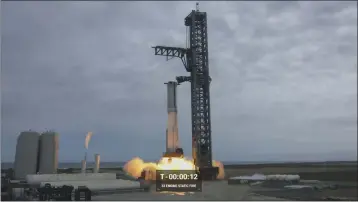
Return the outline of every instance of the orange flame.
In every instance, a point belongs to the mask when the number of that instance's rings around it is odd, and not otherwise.
[[[141,159],[138,157],[136,157],[126,163],[123,169],[129,174],[136,178],[140,177],[142,172],[145,171],[146,173],[146,180],[155,180],[155,171],[158,170],[195,170],[195,167],[193,161],[186,158],[179,158],[175,157],[171,158],[171,160],[170,161],[168,157],[164,157],[160,159],[158,163],[149,162],[145,162]],[[212,165],[219,168],[219,172],[217,178],[218,179],[224,179],[225,176],[224,167],[222,163],[214,160]]]

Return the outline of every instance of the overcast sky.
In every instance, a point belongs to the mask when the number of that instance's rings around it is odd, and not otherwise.
[[[2,128],[1,151],[2,161],[13,161],[17,135],[22,131],[30,129],[41,131],[51,129],[60,133],[60,146],[59,157],[61,161],[80,161],[83,157],[84,138],[87,131],[92,131],[94,135],[89,147],[89,154],[100,153],[102,161],[125,161],[136,156],[153,160],[158,159],[165,149],[165,133],[167,117],[166,106],[166,87],[163,83],[182,75],[188,75],[178,58],[167,62],[164,57],[156,56],[150,47],[156,45],[178,46],[185,47],[186,33],[184,19],[195,6],[195,2],[2,2],[1,19],[2,47],[1,74]],[[344,160],[355,159],[357,155],[357,2],[243,2],[211,2],[200,3],[200,9],[208,14],[209,57],[211,78],[211,98],[213,153],[215,159],[225,161],[308,160]],[[181,146],[189,157],[191,153],[190,83],[178,86],[179,130]]]

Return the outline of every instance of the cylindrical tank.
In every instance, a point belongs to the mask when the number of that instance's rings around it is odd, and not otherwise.
[[[177,114],[177,87],[178,83],[173,81],[170,81],[164,84],[168,85],[167,86],[167,104],[168,120],[166,132],[166,152],[169,153],[174,153],[175,149],[179,147],[178,127]]]
[[[31,174],[36,174],[37,170],[38,160],[39,142],[40,134],[36,132],[32,131],[25,131],[27,132],[22,132],[18,137],[17,141],[15,157],[14,166],[14,178],[19,180],[27,178],[26,177],[26,175]]]
[[[86,173],[86,160],[82,160],[81,163],[81,173]]]
[[[54,132],[46,132],[41,135],[40,139],[40,143],[39,164],[39,173],[42,174],[52,174],[57,173],[58,165],[58,151],[59,143],[58,134]]]
[[[95,164],[93,169],[93,173],[98,173],[99,172],[100,164],[100,155],[99,154],[95,154],[94,156],[95,160]]]

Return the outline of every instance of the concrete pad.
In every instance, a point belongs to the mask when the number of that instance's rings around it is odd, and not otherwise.
[[[115,180],[116,178],[116,173],[81,173],[77,174],[45,174],[31,175],[27,175],[26,178],[27,183],[32,184],[39,184],[42,182],[46,182],[67,181],[77,181],[98,180]]]
[[[47,182],[41,182],[40,186],[43,187],[47,183],[52,185],[53,186],[64,186],[62,185],[72,186],[76,188],[79,186],[84,186],[88,187],[91,191],[114,190],[119,189],[138,188],[142,187],[138,181],[122,180],[118,180],[120,179],[116,180],[99,180],[79,181],[67,181]]]

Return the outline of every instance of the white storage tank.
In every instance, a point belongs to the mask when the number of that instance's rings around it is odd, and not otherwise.
[[[39,142],[40,134],[36,132],[32,131],[28,131],[24,132],[21,132],[19,136],[18,136],[16,148],[15,158],[14,165],[14,178],[18,180],[24,180],[28,174],[36,174],[37,171],[38,161]]]
[[[58,157],[59,141],[58,134],[54,132],[50,131],[44,133],[40,136],[40,140],[39,161],[39,170],[38,170],[40,174],[53,174],[57,173],[58,165]]]
[[[98,173],[99,172],[100,164],[100,155],[99,154],[95,154],[94,156],[95,160],[95,164],[93,169],[93,173]]]

